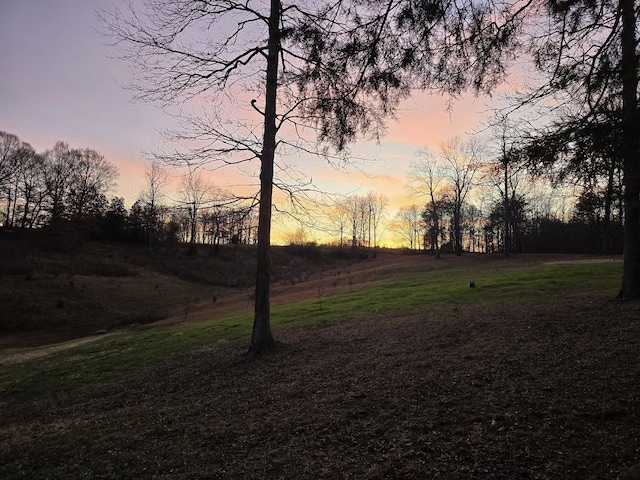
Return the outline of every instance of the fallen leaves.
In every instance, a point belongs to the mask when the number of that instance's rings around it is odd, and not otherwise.
[[[621,304],[601,299],[572,299],[555,304],[527,305],[462,306],[451,316],[445,309],[281,331],[279,337],[286,344],[275,354],[254,362],[241,361],[242,346],[228,345],[183,357],[165,366],[95,391],[22,405],[2,406],[0,425],[0,477],[5,478],[205,478],[308,478],[427,479],[431,478],[534,479],[616,479],[640,461],[640,360],[640,304]]]

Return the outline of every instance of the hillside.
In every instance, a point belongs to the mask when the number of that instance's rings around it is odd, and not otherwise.
[[[612,299],[620,272],[620,259],[524,256],[510,259],[482,256],[430,258],[422,256],[390,258],[350,274],[352,279],[373,278],[364,285],[344,285],[345,293],[332,294],[336,273],[287,287],[290,295],[315,292],[315,298],[274,307],[276,336],[282,344],[276,353],[252,362],[244,360],[251,315],[237,315],[214,321],[176,325],[101,337],[98,341],[20,363],[0,364],[0,474],[1,478],[192,479],[317,479],[485,479],[640,480],[640,392],[638,354],[640,347],[640,303]],[[323,284],[327,288],[323,302],[317,294]],[[468,288],[470,274],[478,287]]]
[[[0,232],[0,347],[43,344],[126,328],[138,328],[161,321],[165,323],[206,318],[252,307],[256,248],[249,246],[222,245],[215,253],[212,246],[198,245],[194,254],[186,245],[148,246],[87,242],[64,242],[44,236],[41,232]],[[355,274],[365,266],[371,268],[397,260],[399,255],[387,253],[374,262],[354,259],[344,250],[305,246],[273,247],[273,296],[276,303],[291,298],[291,287],[334,275],[343,275],[330,284],[351,285],[365,281],[370,277]],[[317,286],[307,285],[306,294],[317,295]]]

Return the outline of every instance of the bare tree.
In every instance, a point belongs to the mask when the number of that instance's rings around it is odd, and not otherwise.
[[[195,253],[195,248],[198,220],[200,217],[200,210],[207,201],[207,197],[211,189],[210,185],[200,170],[188,164],[188,170],[183,177],[182,186],[183,207],[186,212],[189,223],[189,236],[190,252]]]
[[[345,212],[345,216],[351,227],[351,249],[355,255],[360,248],[365,249],[370,241],[370,234],[369,230],[371,214],[371,209],[369,200],[367,196],[359,195],[351,195],[341,204]],[[367,236],[369,232],[369,238]]]
[[[11,177],[12,177],[16,174],[19,167],[19,163],[20,158],[18,154],[20,149],[23,147],[23,144],[17,136],[0,130],[0,188],[4,187]]]
[[[372,191],[362,195],[353,195],[342,197],[333,205],[328,214],[332,225],[339,238],[339,244],[342,248],[345,243],[345,236],[349,228],[351,229],[351,243],[354,253],[360,248],[371,248],[375,251],[378,244],[380,223],[384,216],[388,200],[386,196]]]
[[[294,232],[290,232],[287,236],[287,240],[290,245],[305,245],[307,242],[307,236],[303,227],[298,227]]]
[[[210,190],[211,202],[211,206],[209,209],[211,214],[213,225],[213,243],[218,246],[222,240],[229,242],[237,232],[232,218],[238,217],[236,210],[239,207],[242,212],[246,212],[242,216],[248,215],[250,218],[250,228],[254,231],[253,225],[255,218],[253,204],[244,208],[237,206],[237,201],[230,192],[226,192],[216,188]]]
[[[458,137],[454,137],[441,144],[439,155],[441,159],[443,172],[453,188],[453,208],[454,250],[458,256],[462,254],[462,217],[463,207],[468,194],[474,185],[474,179],[480,167],[482,155],[482,148],[480,143],[472,139],[464,141]]]
[[[468,241],[468,251],[472,252],[481,251],[481,226],[483,222],[483,212],[474,204],[467,202],[463,210],[462,221],[463,240],[466,233]]]
[[[399,235],[409,243],[409,248],[411,251],[420,249],[420,242],[419,240],[422,235],[422,230],[420,220],[421,218],[419,206],[417,204],[402,207],[397,214],[394,229]]]
[[[71,150],[68,154],[75,158],[68,185],[67,202],[70,213],[75,219],[82,219],[88,214],[99,211],[106,206],[106,193],[113,188],[118,176],[118,168],[106,159],[103,155],[92,149]]]
[[[22,207],[22,216],[20,223],[20,228],[33,228],[38,221],[46,193],[43,171],[44,167],[44,160],[42,156],[32,151],[31,155],[27,156],[25,165],[21,170],[18,176],[18,194],[23,202]]]
[[[382,131],[384,116],[393,110],[401,96],[408,94],[408,87],[399,75],[395,59],[379,55],[378,47],[388,30],[392,5],[364,5],[356,0],[331,3],[304,1],[287,4],[279,0],[267,2],[247,1],[146,0],[141,11],[103,13],[103,17],[124,58],[138,68],[137,98],[165,106],[204,94],[215,102],[218,111],[204,122],[196,123],[195,141],[205,145],[190,152],[190,158],[206,163],[216,161],[226,164],[236,164],[258,159],[260,163],[260,194],[254,325],[250,353],[257,354],[275,345],[270,326],[270,261],[271,219],[276,151],[277,147],[310,145],[306,142],[287,141],[284,136],[286,128],[296,133],[315,133],[323,151],[330,147],[342,152],[360,131],[376,136]]]
[[[165,190],[169,183],[169,178],[167,172],[158,161],[152,160],[145,169],[145,179],[146,183],[144,191],[139,195],[139,199],[143,201],[145,205],[146,223],[146,227],[149,237],[149,245],[151,245],[152,240],[156,231],[158,219],[160,203],[165,194]]]
[[[4,223],[7,228],[14,226],[16,213],[18,205],[18,197],[20,193],[20,186],[25,172],[30,169],[31,165],[36,154],[32,147],[28,144],[20,140],[16,135],[0,131],[0,195],[4,194],[5,202],[6,200],[5,221]]]
[[[370,214],[369,216],[369,205],[366,196],[355,196],[354,201],[355,210],[357,221],[357,230],[362,248],[365,249],[370,245],[370,236],[367,237]]]
[[[416,152],[417,160],[410,165],[409,173],[411,189],[419,196],[426,196],[428,200],[427,205],[428,218],[431,224],[429,235],[432,250],[435,251],[436,258],[440,258],[440,248],[438,243],[440,235],[440,220],[441,213],[438,208],[440,204],[437,201],[438,191],[444,177],[438,172],[437,158],[433,151],[425,147]]]
[[[363,240],[359,235],[359,215],[361,202],[360,197],[356,195],[351,195],[353,196],[348,197],[347,201],[345,205],[348,210],[349,214],[349,221],[351,225],[351,250],[355,253]]]
[[[523,161],[520,146],[521,135],[506,115],[499,113],[493,126],[495,140],[498,146],[495,159],[486,164],[486,172],[490,181],[495,189],[499,192],[501,205],[503,230],[504,248],[503,254],[508,257],[518,234],[517,213],[517,207],[523,200],[519,191],[519,187],[526,173],[526,167]]]
[[[335,203],[329,215],[336,230],[337,230],[339,238],[339,246],[342,248],[345,242],[344,238],[346,229],[347,229],[349,221],[349,213],[348,198],[342,198],[337,202]]]
[[[69,145],[63,142],[57,142],[52,149],[45,151],[44,156],[44,176],[47,193],[47,209],[50,224],[55,224],[64,217],[67,209],[66,199],[71,178],[79,159],[76,151],[71,150]]]
[[[378,235],[380,222],[385,217],[385,210],[388,202],[388,198],[382,194],[374,192],[369,192],[366,197],[368,205],[369,215],[368,221],[369,227],[369,238],[371,238],[371,229],[373,229],[373,240],[374,256],[378,245],[379,239]]]

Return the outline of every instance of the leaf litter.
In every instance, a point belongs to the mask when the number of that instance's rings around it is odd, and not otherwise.
[[[580,295],[550,302],[427,308],[421,312],[380,315],[341,322],[280,330],[281,347],[276,353],[254,361],[243,360],[243,345],[229,344],[181,357],[162,366],[90,392],[73,393],[19,405],[3,405],[0,414],[0,478],[189,479],[243,478],[294,479],[634,479],[640,466],[640,304]]]

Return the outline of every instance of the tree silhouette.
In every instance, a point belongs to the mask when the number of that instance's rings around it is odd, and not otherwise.
[[[526,159],[528,164],[539,173],[550,175],[561,181],[567,178],[579,184],[582,189],[576,207],[579,218],[594,223],[600,231],[602,252],[611,253],[615,237],[622,224],[623,215],[621,143],[622,133],[622,117],[619,102],[614,101],[600,104],[598,111],[593,111],[589,118],[566,118],[549,126],[546,130],[524,138],[524,144],[516,154]]]
[[[258,240],[254,323],[249,354],[258,354],[275,346],[270,327],[270,254],[273,187],[279,180],[273,176],[278,151],[293,147],[320,153],[343,152],[360,132],[378,137],[383,130],[384,119],[409,90],[399,74],[394,51],[379,48],[389,29],[393,3],[365,5],[357,0],[327,3],[308,1],[284,2],[277,0],[254,2],[175,0],[147,0],[140,11],[101,12],[110,34],[120,48],[120,55],[135,66],[138,77],[134,90],[139,100],[156,102],[165,107],[196,98],[207,101],[217,109],[203,119],[188,115],[189,129],[177,137],[190,143],[189,150],[176,156],[187,156],[191,162],[229,164],[245,164],[257,159],[260,164]],[[309,140],[312,134],[318,143]]]
[[[458,137],[454,137],[441,144],[439,154],[442,166],[442,173],[448,180],[453,192],[453,247],[456,255],[462,255],[462,221],[463,209],[468,194],[473,187],[476,175],[480,167],[482,155],[482,149],[480,143],[472,139],[464,141]]]
[[[437,160],[436,155],[426,147],[416,152],[417,159],[410,165],[409,174],[411,181],[411,188],[414,193],[419,196],[428,196],[427,208],[421,213],[428,230],[427,232],[432,253],[435,253],[436,258],[440,258],[440,252],[439,239],[441,232],[440,218],[441,214],[436,196],[439,195],[439,187],[443,179],[438,170]]]
[[[139,198],[145,204],[146,224],[146,228],[149,238],[148,240],[150,248],[155,236],[157,236],[158,219],[161,208],[161,200],[165,194],[165,190],[169,182],[168,174],[157,161],[152,160],[145,169],[145,189],[140,193]]]
[[[579,0],[569,1],[547,0],[526,0],[522,2],[505,2],[493,0],[458,0],[451,2],[416,2],[404,1],[396,16],[397,42],[395,49],[404,52],[405,62],[413,72],[422,77],[424,86],[436,85],[442,90],[456,94],[468,88],[489,93],[507,77],[509,66],[519,57],[530,59],[535,68],[538,81],[531,85],[528,93],[518,99],[518,107],[546,105],[545,115],[538,115],[538,121],[566,112],[564,107],[579,100],[580,108],[573,114],[587,120],[613,95],[621,104],[621,134],[619,142],[624,175],[625,237],[623,274],[620,297],[637,297],[640,292],[640,113],[638,109],[638,90],[640,58],[638,52],[638,10],[635,0]]]

